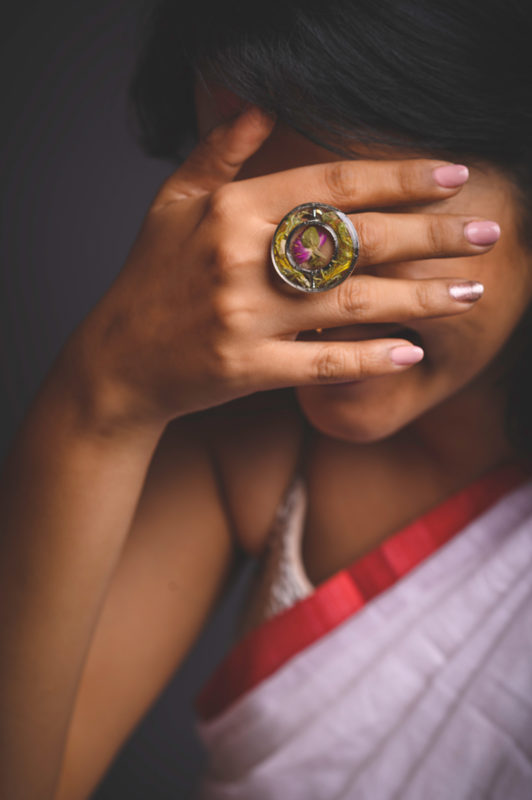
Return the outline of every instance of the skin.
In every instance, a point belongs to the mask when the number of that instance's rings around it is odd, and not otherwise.
[[[310,579],[317,584],[389,534],[494,465],[514,455],[502,432],[503,394],[494,386],[512,331],[531,297],[529,257],[517,240],[512,185],[491,167],[471,164],[471,179],[462,189],[443,189],[434,182],[432,170],[443,162],[375,151],[356,161],[342,161],[252,109],[214,130],[158,191],[124,265],[113,284],[70,337],[44,381],[13,444],[0,481],[0,582],[3,589],[0,672],[0,796],[65,800],[89,796],[115,753],[182,661],[216,601],[231,568],[236,544],[257,553],[265,543],[276,507],[294,469],[303,421],[308,419],[313,440],[305,464],[310,500],[303,541],[303,560]],[[267,250],[277,223],[292,207],[313,197],[351,213],[362,238],[358,275],[320,296],[289,296],[274,283]],[[426,357],[416,366],[395,366],[389,353],[406,338],[392,338],[398,323],[420,334]],[[465,223],[480,218],[496,219],[503,233],[495,247],[472,246],[464,238]],[[486,293],[474,305],[451,299],[449,286],[462,279],[481,279]],[[199,98],[198,115],[202,135],[219,119]]]
[[[515,211],[511,186],[497,171],[487,168],[472,168],[469,182],[456,197],[423,206],[430,213],[475,213],[500,222],[502,234],[497,246],[488,252],[473,258],[431,259],[379,265],[366,268],[367,273],[378,276],[417,278],[455,276],[481,281],[486,289],[483,297],[467,315],[411,322],[410,327],[419,334],[426,355],[421,362],[400,375],[384,376],[345,386],[299,388],[298,398],[306,414],[321,431],[356,442],[369,442],[389,436],[409,425],[433,447],[437,446],[443,460],[448,449],[448,441],[456,438],[455,418],[463,407],[469,417],[477,418],[471,408],[491,407],[498,422],[496,427],[483,425],[476,437],[475,447],[488,435],[495,440],[501,431],[500,394],[494,383],[501,372],[499,354],[531,299],[530,258],[519,245],[515,225]],[[354,326],[324,332],[324,337],[357,339],[360,332]],[[468,435],[456,457],[463,458],[462,450],[469,450],[476,427],[471,419],[467,426]],[[369,326],[362,335],[372,335]]]
[[[423,361],[402,371],[341,384],[295,386],[298,410],[312,426],[313,440],[305,466],[310,499],[302,545],[302,558],[307,574],[316,586],[398,529],[497,465],[518,458],[504,432],[505,392],[498,382],[512,347],[512,333],[532,298],[531,254],[520,240],[517,223],[522,212],[514,183],[492,164],[468,161],[470,176],[466,184],[448,197],[429,202],[380,207],[377,211],[405,214],[470,214],[473,218],[495,220],[502,229],[498,243],[473,256],[392,260],[358,266],[358,273],[384,278],[457,278],[482,281],[485,294],[463,314],[420,319],[415,316],[405,322],[425,351]],[[237,181],[293,168],[341,161],[340,157],[278,122],[270,136],[241,168]],[[258,447],[239,444],[234,432],[220,446],[236,453],[223,464],[230,473],[234,461],[242,464],[233,480],[245,488],[231,491],[233,518],[241,521],[241,538],[251,551],[260,549],[251,521],[260,505],[254,482],[248,479],[245,464],[260,463],[259,453],[268,448],[263,441]],[[386,324],[362,323],[301,331],[297,339],[312,341],[362,341],[386,335]],[[196,98],[199,134],[204,135],[225,117],[217,94],[198,84]],[[421,154],[358,146],[354,159],[366,158],[392,164],[397,158],[412,159]],[[252,498],[246,512],[246,497]]]
[[[404,278],[453,277],[481,281],[485,288],[484,297],[468,315],[420,321],[412,320],[408,326],[419,334],[425,353],[423,361],[405,372],[336,386],[299,387],[296,392],[302,408],[313,425],[326,434],[355,442],[370,442],[389,436],[417,420],[420,429],[432,439],[441,437],[429,433],[429,427],[440,428],[445,408],[432,415],[426,413],[458,394],[468,403],[467,393],[482,393],[482,402],[499,407],[498,396],[493,384],[500,373],[500,364],[496,357],[509,339],[517,322],[532,299],[531,255],[520,242],[516,223],[520,212],[515,187],[499,170],[486,163],[470,164],[470,179],[456,196],[434,202],[387,210],[403,213],[470,214],[498,221],[503,232],[496,247],[473,258],[441,258],[370,265],[357,269],[357,274]],[[292,167],[338,161],[340,157],[280,124],[256,155],[251,157],[240,174],[241,178],[263,175]],[[374,337],[377,326],[360,325],[329,328],[319,335],[306,332],[305,339],[355,341]],[[358,151],[378,159],[412,157],[411,153],[381,151],[358,145]],[[200,95],[200,132],[205,133],[208,126],[217,116],[203,107],[209,100]],[[446,429],[441,438],[445,441],[448,433]]]

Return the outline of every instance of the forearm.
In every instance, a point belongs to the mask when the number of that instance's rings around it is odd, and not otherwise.
[[[107,588],[125,541],[148,467],[162,429],[113,430],[107,421],[86,413],[79,405],[80,387],[59,359],[40,391],[12,445],[0,482],[0,796],[14,800],[49,800],[53,795],[79,678]]]

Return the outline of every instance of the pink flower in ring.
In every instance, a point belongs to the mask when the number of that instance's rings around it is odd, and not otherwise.
[[[322,247],[327,240],[327,233],[322,229],[314,227],[305,231],[299,236],[295,240],[292,245],[291,250],[293,257],[298,264],[308,262],[312,256],[320,256]],[[311,246],[306,246],[303,242],[303,237],[307,238],[311,230],[314,234],[312,237],[313,241]]]

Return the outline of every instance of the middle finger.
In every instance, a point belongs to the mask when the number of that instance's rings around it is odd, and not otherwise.
[[[421,213],[411,214],[367,212],[349,215],[357,231],[360,242],[360,251],[355,270],[360,267],[398,261],[465,256],[483,253],[490,249],[500,236],[500,228],[496,222],[469,215],[437,214]]]

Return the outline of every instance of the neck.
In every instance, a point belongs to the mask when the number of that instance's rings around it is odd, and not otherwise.
[[[428,459],[441,475],[455,478],[457,484],[471,480],[502,463],[518,459],[518,454],[508,441],[504,428],[505,396],[503,390],[493,385],[486,376],[471,384],[444,403],[428,412],[403,431],[404,442],[418,453],[422,463]]]
[[[318,434],[313,440],[310,456],[306,461],[306,479],[310,488],[311,503],[304,543],[304,560],[310,579],[316,584],[373,548],[387,537],[504,462],[516,460],[518,455],[509,445],[504,434],[505,400],[503,394],[479,380],[418,419],[392,437],[361,446]],[[323,533],[326,529],[328,537],[323,545]],[[352,527],[356,518],[356,532]]]

